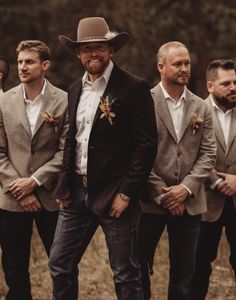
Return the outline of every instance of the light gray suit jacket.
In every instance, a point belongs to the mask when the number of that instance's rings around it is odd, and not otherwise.
[[[215,168],[211,172],[210,176],[206,182],[205,187],[206,187],[207,203],[208,209],[207,213],[203,214],[202,219],[205,221],[212,222],[217,220],[221,215],[225,202],[226,196],[218,191],[217,189],[211,190],[210,185],[216,182],[220,177],[215,173],[222,172],[231,174],[236,175],[236,108],[233,108],[232,112],[230,129],[228,145],[225,144],[224,136],[220,122],[214,109],[211,102],[210,97],[208,97],[206,101],[212,111],[213,117],[213,122],[215,130],[215,134],[217,143],[217,155]],[[233,196],[233,200],[235,209],[236,209],[236,196]]]
[[[158,134],[158,149],[156,159],[148,181],[148,188],[151,200],[163,194],[162,188],[183,183],[192,193],[191,197],[188,197],[185,202],[188,214],[195,215],[205,212],[207,208],[204,187],[204,183],[214,166],[216,154],[216,145],[212,125],[212,117],[211,112],[208,106],[203,100],[192,93],[187,88],[186,97],[186,101],[183,114],[183,118],[181,136],[178,142],[170,112],[159,83],[151,91],[154,100]],[[166,213],[167,211],[163,209],[152,200],[152,203],[142,203],[142,211],[149,213]],[[203,122],[193,135],[193,113],[197,113],[203,120]]]
[[[36,188],[36,193],[42,205],[49,210],[57,210],[58,206],[52,196],[56,181],[59,168],[62,162],[64,143],[68,127],[67,104],[67,93],[47,82],[43,103],[41,107],[41,112],[47,112],[53,115],[58,121],[57,128],[51,124],[45,123],[40,113],[36,122],[35,130],[32,135],[29,123],[25,108],[25,102],[23,96],[23,89],[21,84],[10,90],[0,97],[0,208],[11,211],[24,211],[20,205],[9,192],[9,184],[16,178],[35,176],[43,185]]]

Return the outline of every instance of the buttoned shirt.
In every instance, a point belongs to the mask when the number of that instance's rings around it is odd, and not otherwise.
[[[230,129],[231,120],[232,116],[232,109],[228,110],[225,112],[218,106],[214,100],[212,95],[210,95],[211,102],[214,110],[215,110],[217,116],[221,127],[222,129],[223,134],[226,146],[227,148],[228,144],[228,141]],[[220,178],[214,182],[210,185],[210,188],[213,189],[224,179]]]
[[[76,136],[76,149],[75,170],[77,174],[83,175],[87,174],[88,148],[89,139],[95,115],[99,105],[102,96],[104,92],[110,77],[114,65],[111,60],[107,67],[102,75],[97,79],[93,82],[90,82],[89,75],[86,71],[82,79],[82,92],[80,98],[79,104],[77,109],[76,122],[77,131]]]
[[[171,97],[168,93],[163,86],[162,82],[160,82],[160,86],[167,104],[168,106],[171,117],[174,127],[178,141],[179,141],[180,136],[182,127],[182,122],[184,106],[186,101],[186,87],[184,87],[184,90],[178,102],[172,98]],[[166,194],[163,194],[158,197],[157,196],[156,202],[161,205],[161,201],[162,197]],[[186,188],[190,195],[192,194],[191,190],[188,187],[184,186],[186,185],[180,184]]]
[[[29,121],[31,132],[33,135],[35,127],[35,126],[37,119],[39,116],[40,109],[43,102],[43,100],[45,92],[46,84],[46,79],[43,86],[43,87],[40,93],[34,100],[28,99],[27,98],[24,86],[23,87],[23,97],[24,97],[26,113]]]
[[[43,87],[39,95],[34,98],[36,99],[32,100],[27,99],[25,89],[23,84],[23,97],[24,97],[26,113],[29,121],[31,132],[33,135],[34,131],[36,122],[39,116],[40,109],[44,99],[45,89],[46,89],[47,81],[45,80]],[[42,184],[35,176],[31,176],[36,182],[40,187]]]
[[[160,86],[161,88],[165,99],[168,106],[171,117],[174,127],[178,141],[179,141],[180,136],[182,127],[182,123],[184,106],[186,101],[186,87],[184,87],[184,90],[178,102],[172,98],[171,97],[168,93],[163,86],[162,82],[161,81]]]

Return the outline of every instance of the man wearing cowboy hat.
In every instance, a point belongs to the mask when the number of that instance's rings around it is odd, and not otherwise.
[[[111,55],[122,47],[128,39],[128,33],[111,33],[105,19],[99,17],[83,18],[79,23],[76,42],[64,36],[59,36],[60,41],[70,49],[76,53],[86,71],[83,77],[75,82],[69,89],[69,109],[70,127],[64,151],[63,163],[59,176],[56,193],[61,210],[55,237],[50,256],[49,264],[54,286],[54,300],[75,300],[78,296],[78,273],[77,266],[98,226],[101,225],[105,235],[109,253],[110,264],[113,271],[116,294],[118,299],[127,300],[143,299],[140,269],[137,259],[137,234],[139,214],[138,200],[153,163],[156,151],[156,129],[153,103],[147,82],[120,69],[111,60]]]

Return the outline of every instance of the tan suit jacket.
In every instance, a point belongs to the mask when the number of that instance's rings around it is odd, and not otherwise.
[[[203,100],[187,90],[186,95],[186,102],[184,108],[181,136],[178,142],[170,113],[162,91],[159,84],[151,90],[154,101],[158,134],[158,149],[156,159],[148,181],[148,188],[151,200],[163,194],[162,188],[174,185],[183,184],[192,192],[191,197],[188,197],[185,202],[188,214],[195,215],[205,212],[207,208],[204,189],[204,183],[215,163],[216,151],[216,145],[212,125],[212,119],[211,112],[208,106]],[[154,213],[163,213],[168,212],[163,209],[152,200],[152,203],[146,203],[142,204],[142,208],[143,212]],[[193,135],[193,113],[197,113],[204,121]]]
[[[210,185],[216,182],[220,177],[215,173],[222,172],[231,174],[236,175],[236,108],[233,108],[232,112],[230,129],[228,145],[225,144],[224,136],[220,122],[214,109],[211,102],[210,97],[205,102],[207,102],[212,111],[213,117],[213,122],[215,130],[215,134],[217,143],[217,155],[215,168],[211,172],[210,176],[205,185],[206,189],[207,203],[208,209],[207,213],[203,214],[202,219],[205,221],[212,222],[217,220],[221,215],[224,205],[226,197],[225,195],[221,193],[216,189],[212,190],[210,187]],[[235,209],[236,209],[236,196],[233,196],[233,200]]]
[[[36,188],[36,193],[42,205],[49,210],[57,210],[58,206],[52,196],[59,169],[62,162],[64,144],[66,133],[68,129],[67,102],[67,93],[55,87],[51,83],[47,82],[43,103],[41,107],[41,112],[47,112],[53,115],[59,121],[56,127],[51,124],[45,123],[40,112],[37,120],[34,133],[32,135],[25,107],[25,102],[23,96],[23,89],[21,84],[10,90],[0,97],[0,208],[11,211],[22,211],[23,209],[10,193],[8,185],[16,178],[35,176],[43,185]]]

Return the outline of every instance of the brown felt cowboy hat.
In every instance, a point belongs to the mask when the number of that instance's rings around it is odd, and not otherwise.
[[[77,34],[77,41],[72,40],[66,36],[60,35],[59,37],[59,41],[68,48],[74,52],[78,47],[81,43],[96,42],[108,42],[113,48],[115,52],[119,50],[129,39],[129,34],[126,32],[119,33],[115,32],[111,32],[104,18],[100,17],[90,17],[88,18],[81,19],[78,25]]]

